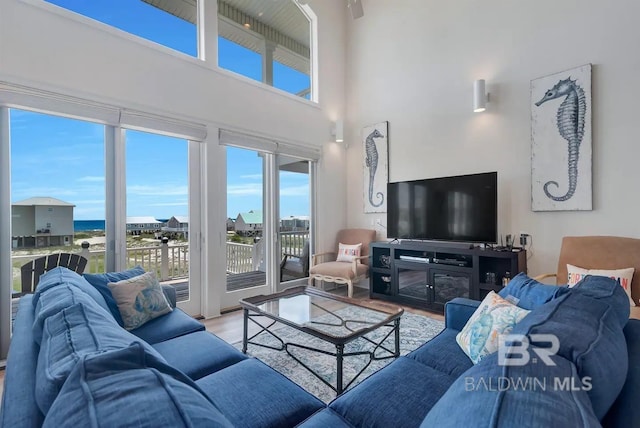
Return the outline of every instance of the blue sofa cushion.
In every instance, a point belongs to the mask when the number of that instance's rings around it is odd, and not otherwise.
[[[154,344],[197,331],[201,331],[205,330],[205,326],[201,323],[188,315],[180,309],[176,308],[167,314],[151,320],[136,329],[130,330],[130,332],[150,344]]]
[[[322,402],[277,372],[256,359],[247,359],[238,363],[200,379],[196,382],[234,426],[240,427],[263,428],[271,427],[275,428],[296,426],[325,405]]]
[[[90,296],[93,300],[106,310],[109,311],[109,308],[103,296],[80,275],[64,267],[57,267],[42,275],[34,293],[34,297],[33,302],[34,308],[37,306],[40,296],[47,291],[56,286],[62,284],[67,284],[74,287]]]
[[[512,334],[528,335],[531,345],[548,348],[550,344],[537,342],[531,339],[531,334],[554,334],[559,342],[558,355],[574,363],[580,378],[591,377],[592,388],[588,391],[597,419],[602,419],[622,389],[627,374],[628,358],[625,337],[616,312],[623,308],[613,306],[621,302],[628,307],[628,300],[624,291],[615,281],[604,277],[594,277],[619,291],[625,299],[595,299],[574,290],[544,305],[533,311],[513,329]]]
[[[75,427],[122,427],[126,426],[155,428],[160,427],[232,427],[231,423],[222,415],[218,409],[187,377],[146,352],[144,347],[138,342],[127,348],[96,355],[83,357],[72,372],[46,417],[43,426],[56,428],[64,426]]]
[[[529,277],[524,273],[519,273],[509,282],[507,286],[498,293],[504,299],[510,300],[519,307],[530,310],[534,309],[568,292],[569,288],[565,286],[548,285],[539,282]]]
[[[35,398],[42,412],[46,414],[76,363],[84,356],[128,347],[130,343],[139,339],[124,330],[105,312],[95,306],[85,305],[78,303],[62,310],[45,321],[42,340],[37,364],[35,384],[36,388]],[[150,346],[145,344],[157,357],[161,358]]]
[[[144,269],[140,266],[133,267],[134,268],[120,272],[113,272],[98,274],[83,274],[83,276],[103,297],[110,311],[120,326],[124,325],[122,318],[119,311],[117,303],[108,286],[109,282],[116,282],[132,278],[141,275],[145,273]]]
[[[574,365],[562,357],[551,356],[555,366],[543,366],[539,363],[530,362],[524,366],[498,366],[498,354],[491,354],[458,378],[423,420],[420,428],[445,427],[457,428],[468,426],[505,427],[600,427],[599,423],[593,412],[587,393],[582,389],[583,385]]]
[[[342,418],[342,417],[330,408],[326,408],[315,413],[301,424],[296,427],[297,428],[356,428],[355,427]]]
[[[226,342],[211,333],[204,331],[200,331],[178,337],[152,345],[171,366],[181,371],[191,378],[195,380],[234,364],[248,358],[247,356]]]
[[[33,297],[36,302],[34,312],[34,321],[32,329],[33,333],[33,340],[40,345],[41,341],[45,322],[49,317],[54,316],[64,309],[77,304],[81,304],[95,308],[98,311],[102,312],[105,318],[110,318],[115,322],[109,312],[100,306],[85,292],[69,283],[64,282],[48,288]]]
[[[414,427],[424,418],[431,408],[446,391],[456,378],[424,365],[411,358],[401,357],[396,360],[334,400],[329,407],[354,426],[358,427],[403,428]]]
[[[473,363],[456,342],[456,336],[459,331],[449,328],[447,328],[438,335],[418,348],[406,355],[407,358],[411,358],[423,364],[441,372],[452,376],[456,378],[471,367]]]

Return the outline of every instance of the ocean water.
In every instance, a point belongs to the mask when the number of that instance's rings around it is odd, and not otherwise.
[[[86,231],[101,230],[105,230],[105,220],[74,220],[74,231],[77,232]]]

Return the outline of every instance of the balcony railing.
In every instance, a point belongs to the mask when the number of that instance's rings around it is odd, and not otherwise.
[[[189,249],[188,244],[180,244],[170,245],[166,240],[161,243],[154,245],[127,248],[127,269],[140,265],[146,271],[155,271],[160,282],[188,279],[189,274]],[[254,244],[243,244],[231,242],[226,242],[227,274],[231,275],[250,272],[264,269],[263,262],[264,255],[263,244],[262,240]],[[308,232],[280,232],[282,253],[301,257],[305,242],[309,237]],[[105,250],[91,250],[87,243],[83,249],[78,253],[89,260],[84,273],[100,273],[105,272]],[[18,291],[20,287],[20,266],[45,254],[12,256],[14,290]]]

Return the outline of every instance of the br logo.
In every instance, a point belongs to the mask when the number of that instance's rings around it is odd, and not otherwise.
[[[554,334],[532,334],[528,336],[520,334],[509,334],[507,335],[500,335],[499,339],[498,356],[498,364],[501,366],[524,366],[530,362],[535,363],[540,361],[548,366],[556,366],[555,362],[550,357],[556,354],[560,347],[559,339]],[[530,340],[535,343],[536,347],[530,347]],[[544,344],[550,345],[546,347],[540,347]]]

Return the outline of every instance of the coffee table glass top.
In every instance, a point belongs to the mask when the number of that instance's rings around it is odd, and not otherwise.
[[[307,287],[298,287],[269,296],[259,296],[241,301],[245,307],[248,302],[256,310],[273,318],[300,328],[309,328],[326,335],[338,338],[344,338],[389,322],[399,317],[404,311],[400,308],[391,308],[386,312],[357,304],[351,299],[342,298]]]

